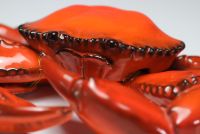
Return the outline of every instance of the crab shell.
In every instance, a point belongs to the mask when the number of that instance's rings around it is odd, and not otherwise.
[[[65,67],[69,70],[81,74],[84,78],[93,77],[97,77],[110,80],[125,82],[131,79],[137,71],[154,72],[159,72],[168,69],[174,60],[178,53],[184,49],[184,43],[167,35],[163,32],[147,17],[139,12],[122,10],[110,7],[100,6],[82,6],[79,5],[75,6],[71,6],[60,10],[38,21],[31,23],[27,23],[23,25],[19,26],[19,31],[27,40],[32,47],[56,57],[57,60]]]

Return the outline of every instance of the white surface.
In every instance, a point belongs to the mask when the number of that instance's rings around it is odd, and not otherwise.
[[[87,0],[83,1],[79,0],[34,0],[30,1],[26,0],[0,0],[0,22],[12,26],[17,26],[23,23],[36,20],[60,8],[74,4],[80,4],[95,5],[99,4],[102,5],[106,5],[118,7],[126,9],[135,10],[142,12],[147,15],[164,31],[170,35],[179,39],[183,40],[186,44],[186,48],[183,53],[195,55],[199,54],[200,50],[199,37],[200,39],[200,1],[196,0],[166,0],[168,1],[160,0],[123,0],[119,1],[115,0]],[[79,123],[74,122],[72,123],[68,123],[61,127],[56,127],[42,131],[36,132],[33,134],[64,134],[68,133],[73,134],[78,134],[77,130],[81,130],[82,133],[91,133],[86,127]],[[45,92],[42,93],[38,92],[33,95],[29,95],[28,99],[38,104],[45,105],[65,105],[64,101],[54,95],[52,91],[48,94]]]

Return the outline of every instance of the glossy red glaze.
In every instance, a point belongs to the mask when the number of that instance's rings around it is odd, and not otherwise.
[[[111,51],[112,52],[106,51],[103,55],[107,57],[112,57],[113,64],[109,65],[102,61],[97,59],[91,58],[84,58],[89,52],[89,54],[93,54],[95,52],[91,52],[91,53],[86,50],[82,50],[85,52],[75,52],[80,54],[82,56],[73,55],[69,52],[63,51],[56,55],[61,63],[65,65],[66,68],[69,68],[71,72],[72,71],[81,75],[85,78],[94,77],[116,81],[121,81],[125,80],[128,76],[140,70],[146,70],[152,72],[157,72],[169,68],[175,56],[167,57],[154,57],[148,56],[148,55],[144,57],[143,55],[137,54],[130,58],[132,56],[123,56]],[[156,63],[159,65],[152,67],[152,64],[154,64]],[[41,49],[46,49],[45,46]],[[144,62],[147,61],[149,62]]]
[[[177,129],[177,134],[199,134],[200,132],[200,106],[199,102],[200,94],[200,86],[198,85],[197,85],[184,92],[173,101],[169,106],[169,112]]]
[[[179,71],[175,70],[173,71],[169,71],[152,74],[149,74],[137,77],[134,81],[135,84],[144,83],[148,84],[148,83],[152,85],[156,85],[160,84],[158,85],[163,86],[171,85],[175,86],[177,85],[185,79],[189,79],[188,80],[194,77],[200,77],[200,71],[198,70],[189,70]],[[167,78],[169,79],[166,79]]]
[[[1,86],[6,88],[0,88],[0,133],[20,133],[34,131],[46,128],[54,125],[61,124],[71,119],[71,108],[63,107],[54,107],[50,108],[46,107],[36,107],[31,103],[23,99],[17,97],[12,94],[26,93],[32,91],[35,87],[29,83],[29,85],[25,82],[30,82],[37,81],[43,79],[43,76],[40,71],[39,63],[37,54],[30,49],[21,44],[22,40],[17,35],[14,35],[18,32],[7,27],[0,26],[0,33],[3,28],[7,30],[3,35],[0,35],[0,80]]]
[[[69,72],[57,64],[50,57],[46,56],[41,58],[41,65],[47,78],[58,92],[67,99],[70,99],[70,101],[74,107],[74,109],[83,120],[92,128],[98,133],[121,134],[125,134],[135,132],[138,134],[155,133],[167,132],[165,133],[173,134],[172,125],[164,110],[159,108],[158,106],[152,103],[141,95],[136,92],[117,83],[96,79],[83,80],[77,75]],[[54,70],[55,68],[59,69],[55,72]],[[149,111],[145,110],[148,109]]]
[[[21,36],[17,29],[14,29],[8,26],[1,24],[0,25],[0,37],[7,38],[5,39],[11,40],[15,42],[26,44],[27,44],[26,40]]]
[[[139,91],[139,92],[143,93],[143,94],[154,102],[160,105],[164,106],[168,105],[171,101],[173,99],[177,97],[181,92],[198,84],[200,84],[200,71],[198,70],[185,70],[179,71],[175,70],[173,71],[169,71],[152,74],[148,74],[140,76],[139,76],[133,81],[126,84],[128,86]]]
[[[36,22],[24,24],[20,29],[20,30],[31,46],[42,51],[48,51],[46,44],[49,44],[49,47],[53,47],[53,51],[62,51],[62,54],[58,53],[56,54],[64,56],[66,60],[59,59],[62,64],[69,66],[67,59],[70,59],[70,67],[74,68],[69,70],[81,74],[84,78],[95,77],[117,81],[124,81],[132,74],[140,70],[146,70],[150,72],[159,72],[168,69],[172,63],[179,51],[175,53],[173,53],[174,49],[182,44],[182,42],[170,37],[161,31],[149,18],[142,14],[134,11],[127,11],[110,7],[98,6],[80,6],[73,6],[62,9]],[[40,34],[43,36],[45,32],[50,33],[53,31],[59,32],[58,38],[54,36],[55,42],[51,43],[51,35],[46,34],[42,41],[37,39],[36,37],[30,38],[33,32]],[[98,57],[106,57],[112,61],[111,65],[109,65],[93,58],[85,58],[89,55],[98,55]],[[104,49],[101,41],[97,39],[111,39],[116,41],[119,46],[110,48],[108,43],[104,43],[105,47]],[[72,50],[75,55],[69,57],[71,52],[58,48],[62,45],[68,49]],[[59,34],[62,33],[66,34],[72,38],[71,41],[65,41],[64,36]],[[153,56],[149,53],[151,49],[155,49]],[[126,46],[126,49],[120,48],[121,44]],[[161,55],[157,54],[159,50],[163,51]],[[168,52],[173,54],[167,56],[163,53],[169,53]],[[92,43],[92,39],[96,39],[96,42]],[[137,50],[132,51],[136,46]],[[50,41],[49,43],[45,43],[45,39],[47,42]],[[126,21],[127,17],[129,21]],[[75,39],[81,39],[78,41]],[[154,66],[151,64],[157,64]],[[76,67],[80,66],[80,68]]]
[[[177,57],[178,53],[184,48],[184,43],[167,35],[163,32],[147,17],[141,13],[102,6],[86,6],[79,5],[68,7],[60,10],[38,21],[21,25],[19,28],[20,33],[25,37],[30,46],[42,55],[40,60],[34,51],[22,45],[26,43],[16,30],[0,24],[0,36],[1,40],[0,51],[0,84],[7,89],[0,88],[0,132],[28,132],[41,129],[70,120],[72,110],[76,112],[83,121],[97,133],[116,134],[125,134],[129,133],[144,134],[200,134],[200,117],[198,100],[199,96],[200,74],[199,70],[200,60],[199,56],[185,56]],[[24,93],[32,90],[32,88],[27,90],[23,89],[23,84],[25,85],[29,82],[37,81],[43,78],[40,68],[40,62],[46,77],[59,94],[70,101],[71,107],[67,108],[59,107],[53,108],[33,107],[32,104],[9,93]],[[149,74],[144,75],[144,73],[153,73]]]
[[[174,104],[181,94],[182,90],[189,90],[195,85],[199,85],[199,70],[198,66],[200,63],[199,58],[191,57],[183,58],[183,60],[177,58],[178,53],[184,48],[184,43],[180,41],[170,37],[163,32],[148,18],[143,14],[133,11],[127,11],[110,7],[98,6],[71,6],[60,10],[38,21],[21,25],[19,28],[20,33],[24,36],[30,45],[42,54],[41,65],[46,77],[60,95],[69,100],[72,107],[84,122],[98,133],[133,133],[142,134],[150,133],[167,134],[182,134],[182,128],[176,124],[176,117],[172,110]],[[186,122],[184,125],[188,133],[198,134],[199,130],[195,131],[197,126],[187,129],[188,124],[190,127],[190,122]],[[141,94],[135,90],[144,91],[151,94],[151,96]],[[194,119],[198,120],[198,116],[194,115]],[[181,69],[183,64],[183,71],[176,71]],[[200,111],[198,107],[193,111]],[[153,73],[151,74],[141,75],[144,73]],[[193,119],[193,114],[188,119]],[[192,63],[187,59],[193,59]],[[176,69],[172,71],[172,65]],[[126,87],[130,85],[133,89]],[[153,100],[146,99],[147,97]],[[116,81],[122,84],[116,83]]]
[[[71,119],[71,112],[70,108],[60,107],[54,107],[50,108],[44,107],[22,107],[24,106],[17,107],[13,107],[5,105],[0,105],[0,111],[1,109],[0,118],[0,124],[2,124],[4,125],[0,125],[0,129],[2,133],[20,133],[34,131],[46,128],[54,125],[61,124]]]
[[[3,83],[2,82],[1,87],[6,89],[9,93],[17,95],[22,94],[28,93],[32,92],[37,89],[39,85],[38,82],[33,82],[31,83]]]
[[[3,133],[18,133],[34,131],[46,128],[54,125],[61,124],[71,119],[71,108],[63,107],[54,107],[50,108],[46,107],[35,107],[34,105],[27,101],[23,99],[17,97],[9,93],[7,89],[3,88],[0,88],[0,125],[0,132]]]
[[[185,55],[177,57],[175,61],[174,60],[174,64],[172,68],[175,69],[181,70],[190,69],[200,69],[200,57],[198,56],[188,56]]]
[[[40,20],[26,25],[29,29],[34,29],[41,32],[58,31],[62,31],[74,37],[83,38],[110,38],[118,40],[130,45],[136,44],[137,46],[150,45],[153,47],[157,47],[158,46],[163,48],[168,47],[173,47],[181,42],[168,36],[164,33],[147,17],[143,14],[133,11],[128,11],[110,7],[102,6],[91,6],[75,5],[77,6],[72,6],[59,10],[52,14]]]
[[[4,105],[15,106],[32,106],[34,105],[29,102],[19,98],[9,93],[6,88],[1,88],[0,86],[0,105]]]
[[[30,82],[38,80],[43,79],[43,75],[41,74],[39,70],[40,70],[38,58],[37,54],[32,50],[28,48],[21,44],[12,42],[11,40],[5,40],[4,38],[0,38],[0,83],[15,83]]]

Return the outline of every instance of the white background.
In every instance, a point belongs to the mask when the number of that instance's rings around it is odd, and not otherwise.
[[[2,23],[15,27],[22,23],[29,22],[39,19],[56,10],[73,4],[101,5],[106,5],[118,7],[125,9],[136,10],[142,12],[148,16],[164,31],[170,35],[179,39],[183,40],[186,44],[186,49],[182,52],[185,54],[198,55],[200,51],[200,42],[199,44],[200,36],[200,1],[198,0],[150,0],[102,0],[54,0],[0,0],[0,23]],[[65,102],[61,99],[55,96],[53,90],[49,91],[46,89],[41,89],[45,91],[40,91],[25,97],[37,104],[44,105],[65,105]],[[36,132],[33,134],[42,134],[46,133],[51,134],[64,134],[68,133],[73,134],[79,134],[78,131],[82,133],[92,133],[86,127],[79,123],[73,122],[68,123],[60,127],[55,127],[42,131]]]

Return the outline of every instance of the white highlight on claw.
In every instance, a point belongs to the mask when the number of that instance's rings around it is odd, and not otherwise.
[[[157,131],[161,134],[167,134],[166,131],[162,130],[164,129],[158,128],[157,127]]]
[[[198,62],[195,62],[192,64],[197,65],[198,65]]]
[[[47,110],[49,108],[41,107],[22,107],[18,109],[22,110],[31,111],[39,112]]]
[[[74,79],[69,75],[65,74],[64,73],[63,78],[68,81],[72,81]]]
[[[196,120],[192,123],[195,125],[199,125],[200,124],[200,120]]]
[[[192,59],[188,59],[188,62],[191,63],[194,61]]]
[[[5,35],[7,32],[7,30],[3,29],[1,29],[0,32],[1,35]]]
[[[121,109],[126,110],[124,111],[129,111],[131,109],[129,107],[124,104],[120,103],[116,103],[117,106]]]
[[[99,96],[104,99],[109,99],[109,96],[103,92],[99,90],[96,86],[95,81],[93,78],[90,78],[88,82],[89,84],[90,89],[98,96]]]
[[[15,56],[11,57],[1,57],[0,55],[0,64],[1,68],[6,68],[6,67],[11,65],[11,63],[20,63],[26,61],[30,63],[33,61],[28,60],[25,56],[19,53],[18,52]]]
[[[178,126],[181,122],[182,124],[182,120],[183,121],[188,118],[188,117],[191,113],[191,112],[188,108],[178,107],[174,107],[173,106],[172,111],[177,113],[177,118],[176,123]]]
[[[13,42],[2,41],[4,42],[0,44],[2,45],[0,46],[3,46],[3,48],[7,48],[10,49],[15,48],[19,48],[19,46],[9,45],[11,42],[13,45]]]

